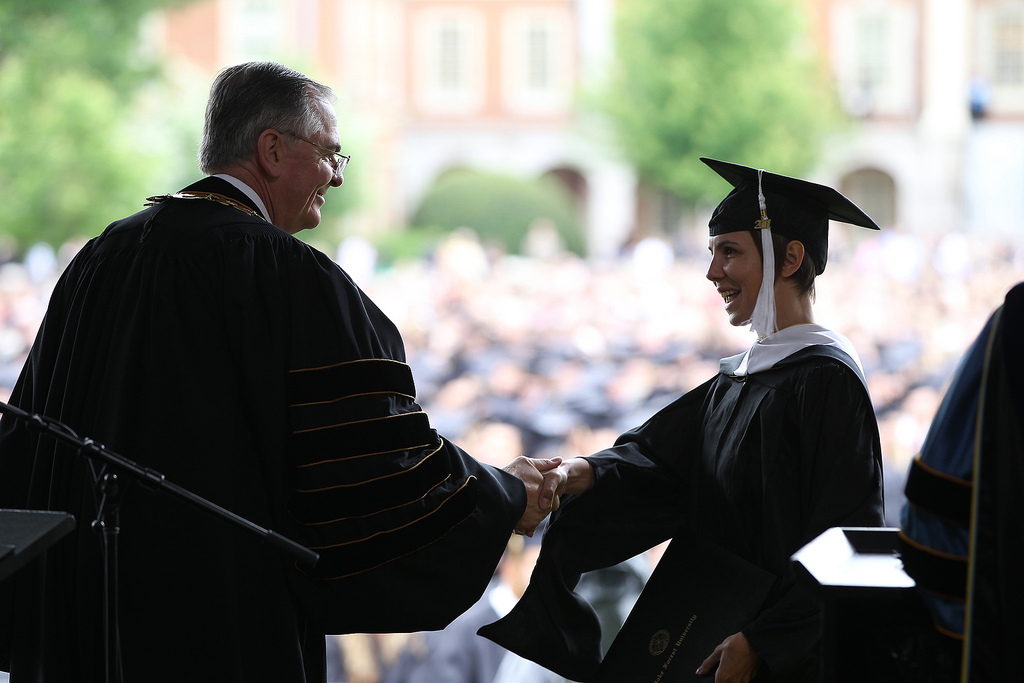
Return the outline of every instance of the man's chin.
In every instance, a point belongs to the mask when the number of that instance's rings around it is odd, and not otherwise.
[[[321,222],[322,218],[319,209],[312,209],[301,224],[297,231],[310,230],[317,228]]]
[[[316,222],[310,221],[297,222],[289,227],[281,226],[277,226],[289,234],[294,235],[305,230],[310,230],[316,228],[319,224],[319,220],[315,221]]]

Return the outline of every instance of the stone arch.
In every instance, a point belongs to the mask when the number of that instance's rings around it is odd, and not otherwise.
[[[590,224],[588,218],[589,184],[585,175],[576,169],[566,166],[561,166],[550,169],[542,174],[542,178],[549,178],[553,179],[566,189],[571,199],[573,209],[577,223],[583,233],[584,243],[588,242],[587,235]]]
[[[863,167],[845,174],[841,179],[840,188],[843,193],[869,215],[883,229],[898,224],[898,208],[895,182],[892,176],[883,170],[872,167]]]

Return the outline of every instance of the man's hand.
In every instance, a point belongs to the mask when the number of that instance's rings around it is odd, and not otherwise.
[[[526,487],[528,499],[526,510],[515,531],[532,537],[537,527],[550,512],[558,507],[558,499],[565,487],[566,476],[559,473],[557,469],[562,462],[561,458],[535,459],[519,456],[502,469],[520,479]]]
[[[759,656],[750,645],[743,633],[737,633],[725,639],[701,665],[696,671],[697,675],[706,675],[717,667],[714,679],[715,683],[747,683],[752,680],[760,668],[761,660]]]
[[[520,456],[507,465],[504,470],[520,478],[526,486],[528,498],[526,511],[516,528],[516,532],[531,536],[546,516],[559,507],[560,497],[566,493],[580,494],[589,489],[593,484],[594,479],[592,467],[585,458],[579,457],[563,461],[558,457],[547,459],[532,459]]]

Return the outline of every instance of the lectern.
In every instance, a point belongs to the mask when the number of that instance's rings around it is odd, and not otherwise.
[[[60,512],[2,509],[0,513],[0,582],[9,577],[45,551],[50,546],[73,530],[75,526],[75,518],[69,514]]]
[[[848,683],[870,681],[874,683],[934,683],[934,661],[927,661],[937,656],[931,618],[917,590],[914,580],[905,572],[897,549],[898,528],[877,528],[835,527],[826,531],[792,556],[800,578],[822,602],[824,623],[822,663],[822,680],[831,683]]]

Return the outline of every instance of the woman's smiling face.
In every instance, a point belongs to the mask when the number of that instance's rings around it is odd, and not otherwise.
[[[731,325],[738,326],[745,324],[751,319],[760,289],[762,277],[762,257],[756,245],[751,231],[742,230],[713,236],[708,243],[712,258],[706,276],[715,286],[725,303],[725,307]]]

